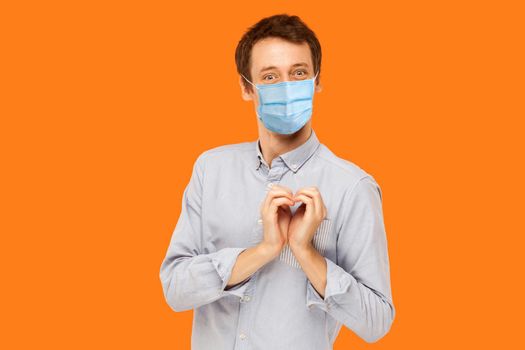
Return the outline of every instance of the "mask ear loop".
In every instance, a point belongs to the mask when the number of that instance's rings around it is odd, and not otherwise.
[[[315,93],[316,79],[319,73],[319,71],[318,71],[312,80],[313,82],[313,90]]]
[[[256,90],[258,90],[257,86],[248,80],[244,75],[240,73],[241,76],[249,83],[254,86]],[[256,114],[258,118],[262,121],[262,119],[257,112],[256,110]]]
[[[242,74],[240,74],[246,81],[252,85],[257,89],[257,86],[250,81]]]

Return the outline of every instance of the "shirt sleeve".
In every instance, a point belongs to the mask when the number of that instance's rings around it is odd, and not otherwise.
[[[202,249],[201,215],[204,167],[203,162],[204,153],[199,156],[194,164],[191,177],[183,193],[181,211],[180,215],[172,235],[168,249],[160,268],[160,278],[165,299],[169,306],[175,311],[186,311],[214,301],[226,295],[235,295],[241,298],[251,277],[235,285],[226,288],[232,272],[233,267],[239,254],[247,248],[239,247],[227,247],[211,253],[203,254]]]
[[[395,317],[395,310],[391,294],[389,261],[386,236],[383,218],[381,189],[374,179],[369,175],[359,180],[356,185],[345,194],[343,205],[343,220],[337,240],[337,263],[325,257],[327,265],[327,282],[323,299],[308,279],[306,291],[306,304],[308,308],[317,307],[325,311],[338,321],[342,323],[365,341],[370,343],[375,342],[388,333]]]

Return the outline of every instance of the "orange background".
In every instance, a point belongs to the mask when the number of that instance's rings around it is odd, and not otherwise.
[[[524,70],[524,12],[515,1],[445,1],[334,2],[298,1],[163,2],[143,1],[4,2],[0,7],[1,60],[0,97],[2,167],[1,272],[2,333],[0,348],[7,349],[166,349],[189,349],[192,312],[174,313],[164,301],[158,271],[180,212],[182,193],[198,153],[218,145],[257,140],[256,120],[252,104],[241,100],[234,60],[235,46],[246,29],[263,17],[282,12],[298,15],[316,32],[324,50],[321,77],[323,91],[315,97],[313,125],[321,141],[342,158],[353,161],[375,177],[384,191],[384,215],[389,248],[393,297],[397,312],[391,331],[376,344],[368,344],[343,327],[334,349],[424,349],[465,348],[482,349],[523,347],[523,237]]]

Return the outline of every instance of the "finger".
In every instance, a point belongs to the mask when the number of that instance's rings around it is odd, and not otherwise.
[[[270,213],[276,213],[279,207],[284,206],[289,206],[294,204],[294,202],[292,200],[285,197],[278,197],[280,198],[275,198],[271,201],[268,209]]]
[[[291,194],[293,194],[292,190],[289,188],[285,186],[280,184],[272,183],[271,189],[281,189],[286,191],[290,193]]]
[[[279,210],[283,212],[283,214],[291,215],[292,214],[290,205],[286,204],[288,205],[282,205],[278,207],[278,212]]]
[[[322,204],[319,200],[320,196],[318,192],[315,188],[303,188],[299,190],[296,194],[296,199],[298,194],[299,195],[303,195],[311,199],[313,203],[313,207],[312,210],[315,214],[317,216],[321,216],[322,212]]]
[[[286,189],[281,188],[274,184],[275,188],[271,187],[273,188],[268,192],[263,205],[265,209],[266,208],[270,205],[269,204],[274,198],[279,197],[286,197],[290,199],[291,200],[293,200],[293,195],[291,191],[287,191]]]
[[[284,191],[289,194],[292,200],[293,200],[293,193],[291,189],[282,185],[274,183],[271,183],[272,186],[269,189],[268,193],[269,193],[276,190],[279,191]]]
[[[269,191],[265,200],[264,206],[266,209],[270,205],[271,201],[275,199],[276,198],[287,198],[291,201],[293,202],[293,196],[292,194],[285,191],[283,190],[273,189]]]
[[[308,196],[304,194],[300,194],[295,196],[295,199],[300,201],[306,205],[306,214],[307,212],[309,216],[310,214],[311,213],[315,213],[314,208],[313,209],[314,204],[313,199]]]
[[[303,194],[313,199],[314,203],[314,207],[316,215],[323,217],[325,216],[326,210],[322,197],[319,191],[316,187],[309,187],[301,189],[295,194]]]

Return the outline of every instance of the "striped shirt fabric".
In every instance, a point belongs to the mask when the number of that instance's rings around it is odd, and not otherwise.
[[[395,310],[391,293],[389,260],[382,206],[382,191],[375,179],[353,162],[336,156],[328,147],[321,143],[313,129],[308,140],[300,146],[273,159],[270,167],[261,155],[260,140],[219,146],[202,152],[195,161],[190,179],[183,192],[181,211],[160,269],[160,279],[165,299],[172,310],[177,312],[193,310],[192,350],[294,350],[331,350],[342,325],[352,331],[366,342],[376,342],[388,333],[395,317]],[[262,267],[242,282],[226,288],[239,253],[262,242],[264,231],[259,209],[271,183],[289,187],[294,193],[304,187],[314,186],[319,189],[328,214],[318,227],[313,238],[313,245],[325,259],[327,264],[327,282],[323,297],[315,290],[289,247],[285,245],[279,256]],[[301,202],[290,208],[293,214]]]

